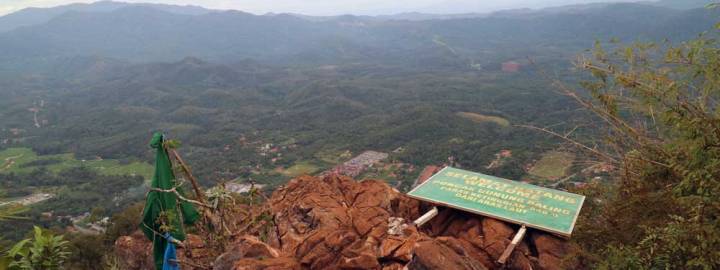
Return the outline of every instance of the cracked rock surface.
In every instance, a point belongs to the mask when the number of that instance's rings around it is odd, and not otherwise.
[[[237,238],[212,264],[214,270],[267,269],[368,269],[389,270],[412,269],[441,269],[445,270],[462,269],[561,269],[561,259],[567,249],[565,240],[532,229],[516,248],[504,267],[495,263],[515,233],[517,226],[493,219],[445,208],[432,220],[420,228],[409,224],[433,206],[405,196],[380,180],[367,180],[358,182],[346,177],[331,175],[323,178],[304,176],[294,179],[284,186],[276,190],[267,202],[273,214],[275,233],[264,236],[265,241],[259,241],[258,236],[248,235]],[[127,242],[121,237],[116,244],[120,257],[133,257],[132,252],[123,249]]]

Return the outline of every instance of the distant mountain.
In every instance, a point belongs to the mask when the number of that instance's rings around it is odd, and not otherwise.
[[[237,11],[178,12],[145,5],[128,5],[109,2],[79,6],[96,9],[66,10],[44,21],[0,33],[0,129],[20,128],[28,133],[20,135],[5,134],[40,153],[74,153],[81,158],[105,157],[109,158],[144,157],[149,153],[145,145],[149,132],[161,129],[183,141],[199,176],[210,181],[235,178],[247,168],[288,166],[323,152],[406,149],[400,160],[412,164],[436,164],[451,156],[458,157],[466,168],[483,169],[500,149],[513,149],[517,167],[507,177],[522,177],[522,166],[539,157],[533,154],[550,149],[547,136],[515,127],[499,127],[494,123],[472,123],[456,114],[461,111],[499,117],[514,122],[546,127],[562,122],[574,127],[571,115],[577,114],[574,102],[554,93],[533,66],[523,65],[518,73],[501,71],[501,63],[529,57],[561,78],[570,77],[568,61],[598,40],[606,41],[615,36],[623,41],[672,39],[680,42],[710,28],[716,23],[718,11],[702,9],[681,10],[644,4],[609,4],[564,7],[541,10],[517,10],[481,16],[447,18],[415,14],[380,17],[355,16],[311,17],[283,14],[255,15]],[[238,147],[240,133],[263,144],[294,140],[301,150],[283,156],[282,164],[255,155],[255,146]],[[37,129],[30,108],[38,102],[46,103],[39,120],[48,122]],[[10,15],[30,21],[33,17],[27,11]],[[224,168],[239,168],[226,173]]]
[[[345,15],[335,16],[312,16],[300,14],[289,14],[291,15],[311,21],[321,22],[326,21],[335,20],[339,18],[348,16],[361,18],[366,20],[375,21],[387,21],[391,20],[408,21],[444,20],[451,19],[477,18],[487,16],[487,14],[481,13],[448,14],[437,14],[413,12],[408,12],[406,13],[402,13],[386,15],[368,16]],[[275,15],[277,14],[272,13],[271,13],[265,15]]]
[[[197,6],[185,6],[158,4],[142,3],[129,3],[109,1],[101,1],[89,4],[78,3],[49,8],[28,8],[0,17],[0,32],[4,32],[19,28],[19,27],[37,25],[47,23],[52,19],[67,12],[111,12],[123,8],[132,6],[137,7],[144,7],[156,9],[175,14],[190,15],[199,15],[206,14],[213,11]]]
[[[458,19],[475,18],[487,16],[487,14],[479,13],[448,14],[436,14],[413,12],[408,12],[406,13],[402,13],[387,15],[374,16],[374,18],[385,20],[403,20],[414,21],[437,20]]]
[[[237,60],[247,58],[279,58],[317,51],[336,54],[349,39],[375,41],[365,33],[364,21],[350,17],[323,23],[317,23],[289,15],[261,16],[235,11],[218,12],[201,15],[188,15],[172,13],[144,6],[128,6],[109,12],[85,12],[71,11],[55,17],[45,24],[25,27],[0,34],[0,60],[24,61],[36,57],[69,57],[79,55],[99,55],[139,61],[177,60],[191,55],[212,60]]]
[[[705,7],[710,4],[718,1],[712,0],[660,0],[652,4],[659,6],[677,9],[690,9],[701,8]]]
[[[664,10],[665,15],[678,12],[674,10],[669,10],[670,8],[659,5],[655,5],[654,2],[620,3],[597,2],[599,3],[579,4],[550,7],[539,9],[534,9],[528,8],[503,10],[491,13],[489,17],[525,18],[532,17],[554,15],[552,16],[575,14],[584,14],[597,15],[604,14],[604,12],[610,12],[619,11],[626,7],[632,10],[646,10],[651,13],[655,13]],[[619,14],[611,14],[607,13],[606,16],[619,16]]]
[[[558,8],[498,13],[487,16],[420,20],[423,14],[398,15],[397,20],[382,19],[350,15],[317,19],[310,19],[288,14],[255,15],[237,11],[211,12],[172,12],[153,5],[129,5],[121,7],[116,2],[102,2],[84,7],[95,7],[89,11],[67,11],[50,19],[47,23],[23,27],[0,34],[0,71],[3,65],[19,66],[58,57],[99,56],[139,62],[176,61],[191,56],[215,62],[231,62],[249,58],[277,63],[310,65],[349,62],[364,59],[389,63],[406,64],[409,59],[421,66],[424,60],[449,65],[470,65],[471,61],[489,62],[498,61],[518,53],[527,55],[545,48],[561,53],[570,48],[585,49],[594,39],[607,40],[614,37],[624,40],[648,39],[655,40],[666,38],[682,40],[709,29],[716,21],[717,11],[701,9],[693,10],[680,10],[641,4],[616,4]],[[24,11],[10,15],[23,17]]]

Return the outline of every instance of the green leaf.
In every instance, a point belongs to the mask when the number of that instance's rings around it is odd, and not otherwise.
[[[14,257],[18,255],[23,255],[22,252],[27,243],[31,241],[31,239],[25,239],[15,244],[8,252],[8,256],[13,257]]]
[[[33,230],[34,228],[35,239],[40,239],[44,238],[42,236],[42,229],[40,227],[36,226],[34,226]]]

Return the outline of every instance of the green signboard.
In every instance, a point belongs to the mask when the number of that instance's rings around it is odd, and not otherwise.
[[[585,198],[584,196],[536,186],[524,183],[458,169],[448,166],[408,193],[408,196],[421,200],[503,220],[558,234],[566,237],[570,236]]]

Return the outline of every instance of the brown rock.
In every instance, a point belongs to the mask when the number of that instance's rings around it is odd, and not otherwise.
[[[353,207],[348,212],[351,218],[353,227],[360,236],[367,237],[373,237],[376,239],[384,238],[387,233],[388,227],[388,221],[389,215],[388,211],[380,207],[374,206],[369,207],[357,208]]]
[[[405,263],[410,261],[413,255],[414,249],[419,238],[419,234],[415,233],[415,234],[408,236],[410,237],[391,236],[385,239],[382,243],[380,247],[379,256],[384,259],[394,261],[401,262]]]
[[[357,208],[372,207],[377,207],[389,209],[391,205],[391,201],[402,195],[383,182],[378,180],[365,180],[356,185],[353,186],[354,197],[352,201],[352,206]]]
[[[192,234],[188,234],[186,239],[184,243],[186,248],[182,249],[179,249],[179,253],[178,257],[191,261],[200,262],[210,262],[214,260],[216,255],[214,256],[212,255],[205,242],[200,236]]]
[[[271,198],[271,202],[279,232],[282,251],[295,257],[302,266],[315,269],[337,268],[380,269],[377,255],[382,239],[387,237],[388,221],[393,207],[410,212],[408,207],[401,206],[401,198],[404,196],[381,181],[370,181],[356,182],[346,177],[332,175],[322,179],[303,177],[292,180],[287,186],[275,192]]]
[[[457,237],[463,239],[478,248],[484,247],[485,238],[483,234],[481,222],[479,218],[473,218],[466,222],[462,230],[457,233]]]
[[[254,236],[244,236],[230,246],[228,250],[217,258],[213,264],[214,266],[213,270],[227,270],[234,269],[238,260],[249,258],[265,259],[266,258],[276,258],[280,256],[279,251],[262,242]]]
[[[529,258],[524,254],[516,250],[512,254],[507,264],[508,268],[510,269],[523,270],[533,270],[532,264]]]
[[[468,256],[480,262],[485,266],[489,268],[493,268],[496,264],[495,262],[486,251],[476,246],[469,241],[465,238],[446,238],[436,238],[438,241],[442,241],[455,250],[459,254],[462,256]]]
[[[310,266],[316,262],[329,264],[334,258],[328,256],[332,252],[325,244],[326,236],[330,234],[332,231],[322,230],[312,235],[307,238],[299,245],[294,254],[294,255],[299,261],[302,265]],[[343,231],[342,233],[346,233],[349,231]]]
[[[485,238],[489,240],[505,239],[509,239],[514,236],[515,232],[508,224],[498,220],[490,218],[483,218],[482,223],[483,235],[485,235]]]
[[[386,257],[390,258],[394,257],[394,255],[395,251],[403,245],[406,241],[406,239],[402,237],[396,236],[390,236],[384,240],[381,244],[379,252],[379,256],[382,257]]]
[[[561,269],[562,258],[567,251],[567,245],[566,241],[554,236],[548,234],[534,233],[531,236],[533,242],[538,252],[538,263],[541,269],[552,270],[557,269]]]
[[[342,193],[354,182],[348,179],[335,177],[324,181],[308,176],[304,176],[292,180],[287,186],[276,191],[269,202],[275,215],[275,221],[277,225],[283,252],[291,252],[297,250],[298,246],[310,235],[316,233],[318,229],[326,229],[333,230],[349,224],[350,219],[347,213],[346,195]]]
[[[375,255],[371,253],[362,253],[358,255],[351,257],[344,257],[338,264],[338,269],[380,269],[380,265]],[[315,268],[318,269],[324,269],[322,268]]]
[[[410,221],[414,220],[421,216],[420,209],[421,202],[419,201],[403,195],[404,196],[399,196],[391,200],[390,207],[391,207],[390,212],[394,213],[394,216],[403,218]],[[393,192],[400,193],[396,190],[393,190]]]
[[[124,269],[133,270],[153,270],[155,266],[153,257],[152,244],[140,231],[137,231],[129,236],[124,236],[117,239],[115,243],[115,254],[120,260]],[[177,258],[181,261],[190,261],[201,265],[207,263],[213,259],[210,254],[203,240],[197,235],[188,234],[187,238],[184,242],[185,248],[178,247]],[[183,269],[193,270],[193,267],[184,267]]]
[[[382,267],[382,270],[403,270],[405,266],[405,265],[400,263],[394,262],[392,262],[387,264]]]
[[[460,232],[462,232],[466,229],[465,226],[467,223],[467,221],[463,219],[458,218],[451,221],[450,221],[448,226],[443,234],[445,236],[451,236],[456,237],[458,236]]]
[[[508,224],[494,219],[484,218],[482,221],[482,229],[484,237],[484,247],[483,247],[493,260],[497,260],[501,255],[505,249],[511,242],[510,238],[514,235],[514,231]]]
[[[143,270],[153,270],[155,267],[153,260],[152,249],[152,243],[146,239],[146,237],[140,232],[138,231],[129,236],[122,236],[115,241],[115,253],[122,263],[124,269]]]
[[[515,232],[514,225],[457,210],[441,207],[439,215],[420,228],[409,223],[433,206],[410,198],[381,181],[371,180],[358,182],[346,177],[331,175],[321,179],[308,176],[293,179],[284,187],[277,189],[265,205],[243,208],[242,213],[265,213],[269,208],[272,215],[272,221],[263,232],[265,243],[252,235],[239,235],[217,258],[213,258],[214,270],[297,269],[366,269],[389,270],[414,269],[501,269],[496,261],[510,242]],[[559,269],[561,260],[567,250],[565,240],[533,230],[516,248],[504,268],[512,270],[547,269]],[[125,261],[131,270],[152,269],[151,245],[141,233],[117,239],[116,248],[121,260]],[[208,238],[189,235],[186,243],[187,249],[179,253],[179,257],[204,265],[209,265],[210,254],[221,253],[211,249],[216,243],[206,244],[203,240]],[[241,229],[250,215],[246,214],[237,218],[236,227]],[[260,235],[255,231],[246,231],[251,234]]]
[[[300,270],[302,269],[295,259],[291,258],[284,257],[282,258],[258,259],[242,259],[237,261],[234,266],[231,270]]]
[[[488,269],[482,263],[470,257],[464,257],[457,253],[457,250],[455,250],[438,241],[432,240],[418,243],[415,248],[415,255],[413,259],[408,265],[408,269],[427,270],[445,270]]]
[[[423,231],[427,233],[428,235],[433,236],[440,236],[444,235],[445,231],[455,218],[457,218],[456,212],[454,209],[444,208],[440,208],[437,216],[432,219],[424,226]]]

